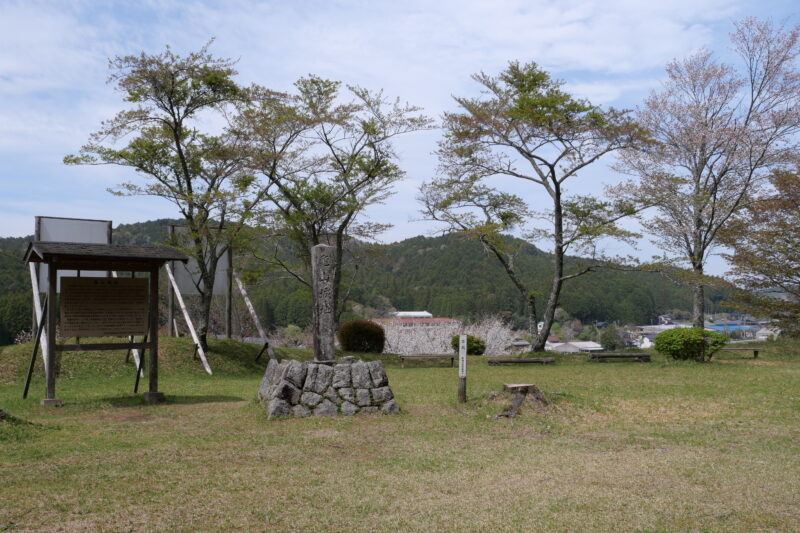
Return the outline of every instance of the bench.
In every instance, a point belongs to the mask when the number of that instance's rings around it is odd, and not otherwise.
[[[752,351],[753,353],[753,359],[757,359],[761,350],[760,348],[732,348],[724,347],[719,350],[720,351],[743,351],[748,352]]]
[[[453,367],[454,365],[454,361],[458,355],[399,355],[401,362],[401,368],[405,367],[404,365],[406,360],[423,360],[446,359],[450,359],[450,366]]]
[[[513,364],[548,364],[555,363],[555,357],[528,358],[506,357],[500,357],[498,358],[488,358],[487,360],[489,365],[506,364],[508,363]]]
[[[614,359],[625,360],[629,360],[639,362],[651,362],[651,355],[647,353],[588,353],[588,361],[603,362]]]

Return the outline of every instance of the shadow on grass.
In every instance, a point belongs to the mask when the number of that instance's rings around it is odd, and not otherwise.
[[[216,403],[235,402],[246,401],[242,397],[226,395],[166,395],[163,404],[193,404]],[[161,405],[159,404],[147,404],[141,395],[131,395],[129,396],[121,396],[100,398],[78,402],[83,406],[102,404],[114,407],[130,407],[146,405]]]
[[[245,398],[236,396],[222,395],[199,395],[195,396],[183,395],[166,395],[166,403],[173,404],[191,404],[212,403],[235,402],[245,401]]]

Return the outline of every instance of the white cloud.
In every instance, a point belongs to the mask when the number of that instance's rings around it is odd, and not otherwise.
[[[255,2],[246,0],[93,2],[0,1],[0,185],[17,200],[24,197],[19,177],[36,176],[36,196],[54,205],[75,205],[82,212],[108,212],[118,221],[147,219],[144,199],[113,200],[113,212],[105,188],[133,176],[121,170],[64,168],[59,162],[66,153],[74,153],[101,122],[123,107],[120,95],[105,83],[108,57],[120,54],[161,51],[168,43],[179,53],[195,50],[214,36],[213,54],[239,58],[240,80],[286,91],[300,75],[314,73],[375,89],[425,107],[432,116],[453,108],[452,95],[473,95],[478,89],[468,76],[476,71],[497,72],[510,60],[535,61],[568,83],[569,90],[596,102],[630,108],[662,75],[664,63],[702,46],[724,49],[731,20],[746,14],[797,17],[788,2],[783,13],[759,13],[762,5],[752,0],[674,0],[669,2],[562,0],[474,0],[408,1],[320,0]],[[398,239],[425,231],[407,220],[417,216],[414,181],[409,181],[379,214],[397,225],[391,239]],[[428,178],[435,170],[435,132],[400,143],[403,164],[415,181]],[[611,173],[603,166],[586,174],[587,183],[605,180]],[[0,234],[18,231],[3,221]]]

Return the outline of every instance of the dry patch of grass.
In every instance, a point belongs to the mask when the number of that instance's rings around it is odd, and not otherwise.
[[[792,366],[793,363],[786,361],[772,361],[751,359],[743,360],[722,359],[715,362],[726,364],[732,364],[750,366]]]
[[[395,416],[371,415],[334,419],[295,419],[269,423],[254,398],[260,373],[206,376],[192,372],[164,373],[162,388],[168,395],[165,405],[147,406],[131,398],[131,376],[79,378],[58,382],[65,407],[56,411],[38,407],[38,399],[19,401],[20,383],[0,387],[0,405],[46,429],[1,444],[0,526],[36,531],[135,530],[403,531],[640,530],[754,531],[800,530],[800,396],[786,393],[800,381],[800,361],[781,367],[701,364],[597,365],[574,360],[543,368],[489,368],[480,358],[469,360],[469,403],[456,404],[456,370],[442,367],[404,368],[389,365],[388,374],[403,413]],[[537,409],[526,403],[514,421],[490,419],[504,406],[485,397],[508,382],[535,383],[556,403],[553,408]]]

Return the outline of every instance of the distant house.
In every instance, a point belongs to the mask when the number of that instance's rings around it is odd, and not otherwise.
[[[762,328],[756,332],[755,336],[756,340],[761,341],[773,340],[777,338],[780,334],[780,330],[778,329]]]
[[[548,351],[559,353],[574,353],[585,352],[602,351],[602,346],[596,342],[588,341],[571,341],[564,343],[548,343],[545,348]]]

